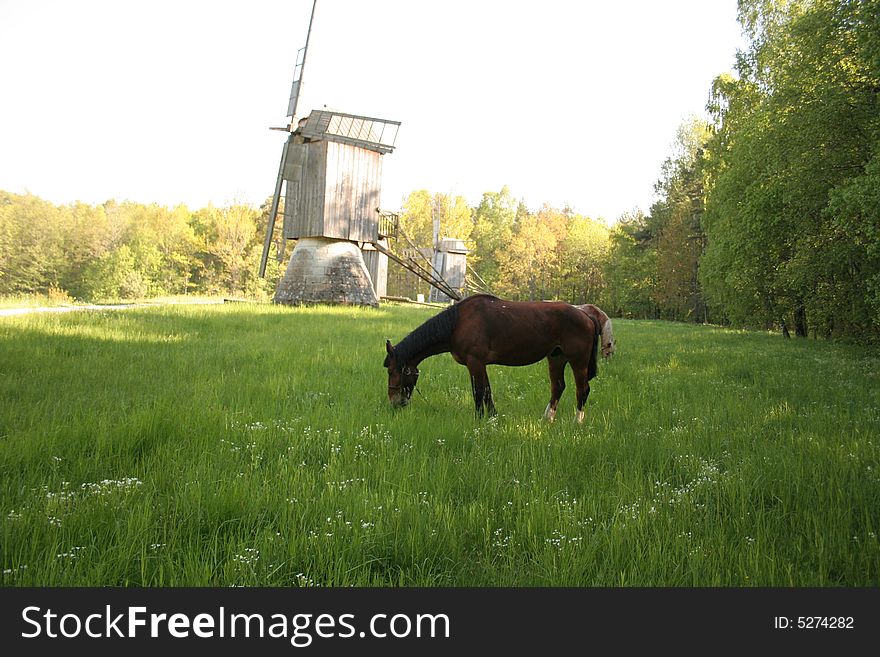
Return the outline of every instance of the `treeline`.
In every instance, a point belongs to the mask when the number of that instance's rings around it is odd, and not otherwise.
[[[112,201],[96,206],[79,203],[57,206],[35,196],[0,192],[0,295],[42,294],[100,301],[194,294],[215,295],[226,294],[265,297],[270,293],[272,282],[258,278],[256,264],[262,245],[265,212],[242,204],[234,204],[221,208],[210,206],[193,212],[183,205],[172,208]]]
[[[485,290],[508,298],[581,300],[586,299],[607,299],[606,269],[611,246],[611,232],[606,224],[577,214],[570,209],[556,209],[547,205],[532,213],[505,188],[497,192],[485,192],[477,207],[469,207],[464,197],[435,194],[422,190],[411,193],[405,201],[400,219],[402,231],[412,243],[421,248],[432,247],[434,219],[439,218],[440,236],[463,239],[468,249],[469,291]],[[427,284],[401,269],[391,269],[389,276],[389,294],[408,296],[427,291]],[[411,245],[398,237],[398,249]]]
[[[0,191],[0,295],[44,294],[93,301],[104,301],[174,295],[230,295],[264,299],[271,297],[293,246],[285,248],[285,258],[279,263],[275,257],[281,244],[280,231],[275,232],[265,280],[256,276],[268,219],[269,200],[259,210],[243,204],[192,210],[183,205],[172,207],[112,201],[99,205],[82,204],[56,205],[30,194],[20,195]],[[469,207],[464,199],[416,190],[406,199],[400,219],[403,231],[417,247],[432,248],[434,213],[440,213],[442,234],[464,239],[471,250],[469,261],[477,287],[514,298],[604,299],[611,230],[603,223],[547,206],[533,214],[506,189],[486,194],[476,208]],[[391,263],[388,293],[412,297],[428,291],[427,283]],[[401,252],[412,247],[401,236],[391,247]]]

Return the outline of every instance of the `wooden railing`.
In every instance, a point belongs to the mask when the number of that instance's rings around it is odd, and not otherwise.
[[[399,224],[399,215],[400,214],[388,211],[379,210],[378,234],[380,239],[387,238],[395,238],[398,236]]]

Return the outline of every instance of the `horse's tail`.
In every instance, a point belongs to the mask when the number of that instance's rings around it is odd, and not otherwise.
[[[598,353],[600,341],[601,328],[597,319],[591,315],[588,315],[592,322],[594,327],[594,333],[593,344],[588,364],[588,381],[592,379],[596,376],[598,369]]]

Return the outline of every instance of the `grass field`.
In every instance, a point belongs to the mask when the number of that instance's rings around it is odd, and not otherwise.
[[[291,309],[266,305],[228,304],[0,318],[0,579],[3,585],[93,586],[236,585],[297,586],[355,585],[786,586],[880,585],[880,360],[875,353],[840,344],[661,322],[615,321],[618,351],[594,380],[584,425],[575,424],[572,373],[554,425],[540,419],[549,396],[546,365],[489,369],[499,416],[486,422],[474,419],[467,372],[446,354],[426,360],[412,406],[394,413],[385,399],[384,337],[396,342],[434,311],[418,307]]]

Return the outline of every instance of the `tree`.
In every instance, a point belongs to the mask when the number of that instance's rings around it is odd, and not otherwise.
[[[641,211],[635,211],[621,217],[612,229],[610,235],[610,250],[606,268],[608,308],[606,312],[618,316],[638,318],[655,318],[659,314],[654,298],[654,291],[656,284],[656,251],[652,245],[653,236],[646,217]]]
[[[71,294],[78,297],[84,295],[83,282],[84,274],[89,264],[106,252],[107,248],[108,219],[102,206],[93,206],[79,202],[58,208],[58,225],[54,230],[58,250],[64,254],[55,265],[56,287],[66,290]]]
[[[161,257],[158,275],[158,282],[164,292],[172,294],[188,294],[192,273],[196,262],[194,257],[198,244],[194,230],[190,222],[191,214],[187,207],[181,204],[170,210],[165,209],[154,216],[153,230],[156,246]]]
[[[399,219],[400,226],[406,235],[418,248],[431,248],[433,244],[433,225],[434,197],[428,190],[422,189],[410,193],[404,202]]]
[[[203,280],[209,291],[228,291],[232,293],[242,293],[248,285],[250,278],[256,275],[256,267],[254,261],[255,245],[260,244],[258,232],[259,212],[253,208],[242,204],[232,204],[221,208],[210,206],[200,213],[200,229],[203,242]]]
[[[129,245],[123,244],[105,253],[87,266],[83,274],[82,288],[89,299],[103,301],[114,301],[122,299],[137,299],[146,297],[149,291],[149,285],[142,273],[138,271],[136,260]]]
[[[435,211],[439,213],[440,223],[440,231],[439,236],[464,240],[465,245],[470,251],[475,247],[472,237],[474,227],[473,212],[467,203],[466,199],[460,195],[450,196],[443,194],[434,194]]]
[[[870,314],[872,269],[867,233],[862,240],[835,213],[859,206],[853,195],[867,191],[859,182],[872,179],[867,170],[880,142],[880,113],[877,100],[880,89],[876,36],[880,23],[876,3],[839,0],[790,1],[741,0],[740,19],[751,40],[750,48],[738,56],[737,78],[716,79],[711,106],[718,128],[708,147],[711,166],[704,224],[708,240],[700,276],[707,293],[735,322],[769,326],[789,318],[799,335],[806,335],[810,327],[825,334],[878,334],[880,326],[864,324]]]
[[[474,212],[474,228],[472,234],[475,249],[471,262],[473,268],[489,287],[493,288],[499,277],[500,260],[502,252],[511,241],[521,204],[517,203],[510,194],[508,187],[504,186],[499,192],[485,192]]]
[[[654,298],[662,317],[677,320],[705,321],[707,317],[706,307],[698,280],[698,265],[705,246],[705,238],[701,226],[703,210],[703,151],[710,134],[709,125],[696,117],[691,117],[679,127],[672,156],[664,162],[655,190],[659,198],[652,206],[650,219],[656,252],[656,283]]]
[[[61,209],[30,194],[20,195],[0,192],[0,294],[45,293],[52,287],[59,287],[58,271],[63,268],[65,255],[61,246],[62,242],[60,237],[62,230]]]
[[[496,256],[498,265],[497,290],[499,294],[508,297],[534,300],[554,297],[554,283],[558,266],[558,250],[559,240],[551,225],[552,212],[546,206],[541,213],[527,215],[519,220],[509,242],[499,249]]]
[[[586,217],[574,215],[569,219],[565,236],[560,246],[558,272],[559,282],[557,298],[576,304],[591,303],[601,306],[608,306],[606,273],[611,246],[611,230],[603,223]]]

